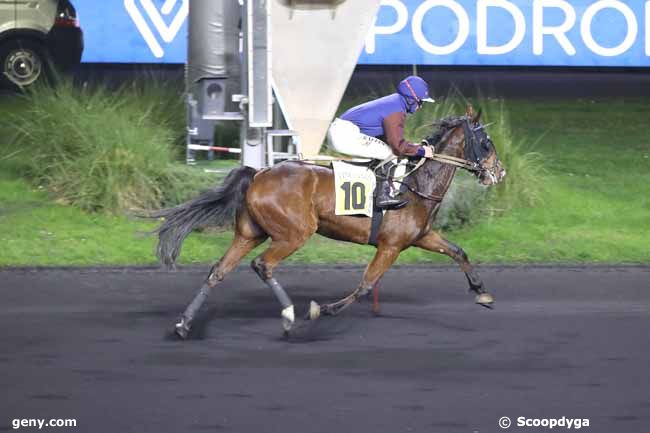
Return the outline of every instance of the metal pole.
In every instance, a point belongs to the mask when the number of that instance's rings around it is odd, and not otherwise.
[[[266,157],[265,140],[265,128],[255,127],[250,127],[250,121],[251,115],[249,102],[251,98],[249,90],[251,88],[249,80],[256,77],[250,72],[253,66],[249,60],[252,58],[251,51],[254,47],[252,42],[253,32],[253,21],[254,4],[255,0],[244,0],[242,16],[243,51],[241,57],[243,74],[242,75],[242,94],[247,96],[246,103],[242,105],[242,112],[244,119],[241,126],[242,165],[258,169],[262,168],[266,166],[265,155]]]

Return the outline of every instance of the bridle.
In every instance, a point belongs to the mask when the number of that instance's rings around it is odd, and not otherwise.
[[[443,163],[455,166],[464,169],[473,173],[479,173],[492,170],[496,170],[496,160],[492,167],[486,168],[481,165],[481,156],[476,151],[477,147],[481,145],[481,144],[476,136],[476,132],[490,125],[481,125],[477,128],[473,128],[469,125],[471,120],[468,116],[464,116],[458,119],[462,124],[464,130],[465,148],[465,154],[468,155],[468,149],[475,158],[461,158],[435,153],[430,159]]]

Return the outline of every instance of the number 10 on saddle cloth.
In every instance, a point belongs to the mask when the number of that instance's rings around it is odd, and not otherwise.
[[[374,192],[376,184],[376,180],[374,172],[366,167],[349,164],[341,161],[334,161],[332,164],[334,169],[336,202],[335,215],[364,215],[371,217],[373,212]]]

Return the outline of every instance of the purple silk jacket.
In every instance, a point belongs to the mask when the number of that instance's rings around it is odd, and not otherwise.
[[[358,126],[363,134],[381,139],[389,145],[396,156],[424,156],[424,150],[422,146],[411,143],[404,139],[404,127],[406,115],[410,110],[403,96],[397,93],[389,95],[351,108],[341,115],[340,118],[351,122]]]

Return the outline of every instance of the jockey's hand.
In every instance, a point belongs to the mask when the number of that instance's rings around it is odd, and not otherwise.
[[[432,147],[428,145],[424,145],[425,154],[424,155],[425,158],[432,158],[434,154]]]

